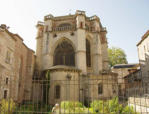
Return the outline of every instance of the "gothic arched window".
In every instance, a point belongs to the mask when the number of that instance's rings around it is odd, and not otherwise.
[[[90,43],[86,38],[86,61],[87,67],[91,67],[91,54]]]
[[[56,85],[55,88],[55,97],[56,99],[60,99],[60,93],[61,92],[60,88],[61,90],[60,85]]]
[[[56,48],[54,54],[54,65],[64,65],[71,66],[75,66],[75,54],[74,50],[72,46],[69,42],[64,40],[64,41],[61,42]]]

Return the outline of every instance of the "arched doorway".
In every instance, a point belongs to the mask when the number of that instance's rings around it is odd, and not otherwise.
[[[64,40],[59,44],[58,45],[55,50],[54,53],[54,65],[64,65],[71,66],[75,66],[75,54],[74,50],[72,46],[68,41]]]

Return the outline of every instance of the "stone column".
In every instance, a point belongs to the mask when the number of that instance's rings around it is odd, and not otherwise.
[[[101,49],[101,45],[99,33],[95,33],[94,37],[93,46],[93,70],[94,74],[97,74],[98,75],[101,70],[102,72],[102,60]]]
[[[86,65],[86,42],[85,27],[85,13],[81,11],[77,11],[76,13],[77,17],[76,15],[77,29],[77,31],[76,29],[77,33],[76,46],[76,64],[77,68],[82,70],[82,73],[86,74],[86,68],[87,70]]]
[[[42,62],[42,68],[43,70],[48,68],[52,66],[53,64],[53,55],[50,53],[51,51],[52,46],[51,48],[52,43],[51,45],[53,36],[52,34],[53,30],[52,32],[53,20],[53,16],[51,14],[44,17],[45,22],[44,29],[43,46],[44,46],[42,52],[43,52],[42,55],[43,53]]]
[[[102,53],[101,51],[102,55],[103,60],[102,58],[103,66],[103,70],[107,70],[105,71],[109,70],[109,66],[108,57],[108,47],[107,43],[106,34],[107,32],[105,28],[102,28],[101,32],[100,33],[101,47]]]
[[[42,26],[39,22],[36,27],[37,27],[37,32],[36,43],[37,41],[36,48],[36,57],[37,55],[36,60],[36,68],[35,69],[39,71],[41,70],[41,63],[42,51],[43,45],[42,47],[43,37],[43,24]]]

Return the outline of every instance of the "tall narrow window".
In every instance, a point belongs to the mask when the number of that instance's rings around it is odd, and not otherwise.
[[[121,85],[118,85],[119,96],[120,95],[122,95],[122,90]]]
[[[86,38],[86,61],[87,67],[91,67],[91,54],[90,43]]]
[[[116,85],[112,84],[112,87],[113,93],[116,93]]]
[[[83,28],[83,22],[80,22],[80,28]]]
[[[4,90],[4,99],[7,99],[7,90]]]
[[[47,36],[46,45],[46,53],[48,53],[48,48],[49,44],[48,46],[49,42],[49,32],[47,32]]]
[[[7,50],[6,57],[6,61],[5,59],[6,63],[10,63],[10,59],[11,53],[8,51]]]
[[[6,85],[8,85],[8,76],[6,79]]]
[[[98,85],[98,94],[102,94],[103,92],[103,85],[104,84],[100,83]]]
[[[72,46],[69,42],[64,40],[63,42],[59,44],[55,50],[54,55],[54,65],[64,65],[71,66],[75,66],[75,54],[74,50]]]
[[[57,85],[55,87],[55,97],[56,99],[60,99],[60,87],[61,86]]]

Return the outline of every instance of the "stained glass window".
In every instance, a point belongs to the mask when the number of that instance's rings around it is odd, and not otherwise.
[[[75,54],[74,50],[72,46],[69,42],[64,40],[64,41],[59,44],[56,48],[54,54],[54,65],[64,65],[71,66],[75,66]]]

